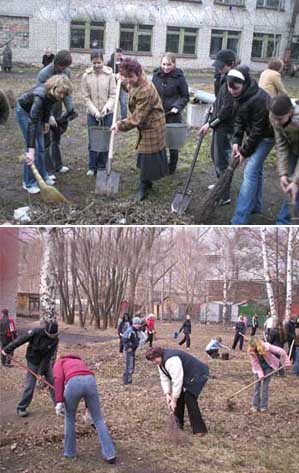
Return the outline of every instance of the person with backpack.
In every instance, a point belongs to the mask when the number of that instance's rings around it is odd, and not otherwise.
[[[208,366],[193,356],[181,350],[164,348],[156,346],[148,349],[146,353],[146,359],[157,365],[159,370],[160,378],[162,389],[166,397],[167,406],[174,414],[177,424],[180,429],[184,429],[184,418],[185,404],[187,407],[191,426],[193,434],[202,437],[207,433],[207,428],[202,416],[197,400],[208,379],[209,374],[209,370]]]
[[[80,400],[84,399],[94,425],[97,431],[103,457],[107,463],[115,463],[116,457],[115,449],[107,427],[101,412],[100,401],[96,380],[94,374],[80,357],[74,354],[65,354],[56,361],[53,368],[55,395],[56,404],[55,409],[57,415],[65,415],[64,440],[64,456],[68,458],[73,458],[76,454],[76,442],[75,421],[76,413]]]
[[[123,336],[125,332],[129,327],[131,324],[129,316],[130,315],[126,312],[125,312],[121,321],[118,326],[118,330],[119,342],[120,342],[119,347],[119,352],[122,353],[123,353],[123,347],[124,349],[123,342]]]
[[[53,380],[51,359],[57,348],[58,342],[58,325],[56,321],[48,321],[41,327],[30,330],[24,335],[18,337],[6,346],[2,353],[4,356],[11,355],[15,349],[27,343],[28,343],[26,352],[27,366],[30,371],[27,371],[25,385],[21,399],[17,406],[17,414],[21,417],[27,417],[28,413],[27,409],[31,402],[33,397],[38,374],[41,369],[46,380],[49,384],[53,385]],[[55,406],[55,398],[54,391],[50,388],[50,395]]]
[[[190,315],[187,314],[184,322],[179,330],[179,333],[183,332],[184,336],[182,340],[179,343],[180,346],[186,343],[186,346],[187,350],[190,350],[191,342],[191,332],[192,328],[191,323],[191,319]]]
[[[123,375],[123,381],[124,385],[132,384],[132,378],[135,368],[135,363],[136,351],[139,345],[140,339],[140,334],[139,334],[142,324],[142,320],[138,317],[134,317],[132,320],[132,325],[127,328],[123,335],[123,342],[125,362],[125,371]]]
[[[9,317],[9,313],[7,309],[2,309],[2,317],[0,320],[0,336],[1,350],[3,349],[11,342],[17,337],[17,333],[15,321],[12,317]],[[1,352],[1,364],[4,366],[9,366],[11,362],[11,356],[6,356]]]

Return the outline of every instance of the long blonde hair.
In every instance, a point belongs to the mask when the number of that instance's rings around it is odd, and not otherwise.
[[[266,353],[266,348],[264,342],[257,337],[256,336],[252,336],[249,342],[248,349],[249,354],[250,353],[254,353],[258,355],[265,355]]]
[[[69,78],[64,74],[56,74],[47,80],[45,84],[45,88],[47,95],[51,95],[55,97],[55,91],[57,90],[63,92],[65,97],[66,96],[71,95],[73,90],[72,84]]]

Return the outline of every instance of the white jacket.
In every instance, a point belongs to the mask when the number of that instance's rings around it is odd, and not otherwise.
[[[166,369],[171,376],[171,380],[166,376],[160,368],[159,369],[161,385],[163,390],[164,394],[172,394],[174,398],[178,399],[180,396],[182,390],[184,374],[183,367],[181,359],[177,356],[173,356],[166,361],[165,366]]]

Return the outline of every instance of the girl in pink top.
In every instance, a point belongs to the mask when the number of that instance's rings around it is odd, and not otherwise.
[[[251,410],[255,412],[259,411],[264,412],[268,410],[268,392],[271,376],[264,379],[264,376],[279,368],[280,364],[286,367],[292,366],[287,353],[281,348],[264,342],[253,336],[249,342],[248,351],[255,380],[261,380],[254,385],[254,391]],[[280,355],[280,360],[276,355]]]

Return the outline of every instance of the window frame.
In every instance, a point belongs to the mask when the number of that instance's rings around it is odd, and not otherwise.
[[[278,57],[280,48],[282,35],[281,34],[277,35],[272,33],[266,33],[254,32],[252,41],[251,56],[251,61],[254,62],[266,62],[270,60],[270,59],[274,57]],[[262,52],[261,57],[254,57],[252,56],[253,44],[255,37],[256,34],[263,35],[262,46]],[[269,40],[270,40],[273,39],[274,41],[274,48],[273,55],[271,56],[264,55],[264,52],[267,52]],[[276,40],[276,45],[275,42],[275,38]]]
[[[222,6],[230,7],[233,6],[239,8],[246,8],[246,0],[214,0],[214,4]],[[238,3],[238,1],[242,2],[243,3]]]
[[[123,23],[119,23],[119,47],[123,49],[123,52],[127,55],[152,55],[153,37],[153,25],[145,24]],[[121,35],[122,31],[128,31],[133,32],[133,50],[128,50],[121,46]],[[139,41],[139,37],[145,35],[150,37],[150,51],[139,51],[138,48]],[[148,30],[141,31],[143,27],[148,27]]]
[[[210,45],[209,56],[211,59],[215,59],[217,54],[211,54],[211,48],[213,36],[222,37],[222,45],[221,49],[227,48],[228,39],[230,38],[234,39],[238,39],[238,45],[236,53],[235,51],[236,56],[238,56],[240,51],[240,46],[241,34],[242,32],[237,30],[233,30],[213,29],[212,27],[211,32],[211,36]],[[217,35],[217,31],[222,32],[222,34]],[[234,33],[235,35],[231,34]]]
[[[70,25],[70,51],[77,52],[85,53],[89,53],[94,49],[90,44],[90,39],[91,31],[103,31],[103,47],[96,48],[104,52],[105,52],[105,38],[106,22],[92,20],[78,19],[71,20]],[[75,48],[77,47],[72,47],[71,43],[72,37],[72,26],[76,26],[80,29],[84,30],[84,47]],[[73,25],[77,22],[84,23],[81,28],[79,25]],[[92,25],[93,21],[99,23],[99,25]]]
[[[267,5],[268,0],[263,0],[263,5],[258,5],[258,0],[256,0],[256,9],[267,9],[277,11],[285,11],[285,0],[279,0],[279,5],[276,7],[272,5]]]
[[[183,27],[171,25],[167,25],[166,34],[166,42],[165,49],[170,52],[173,52],[178,57],[182,57],[195,58],[197,57],[198,47],[198,36],[199,28]],[[171,51],[168,47],[167,49],[168,35],[174,34],[178,32],[179,38],[178,47],[178,51]],[[194,53],[184,53],[184,48],[185,36],[190,36],[195,37],[195,49]],[[172,28],[176,28],[180,31],[175,32],[173,31],[172,33],[168,30]],[[187,31],[189,30],[195,30],[195,32]]]

